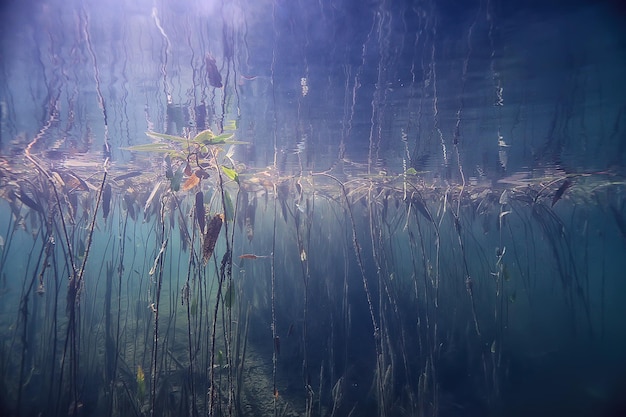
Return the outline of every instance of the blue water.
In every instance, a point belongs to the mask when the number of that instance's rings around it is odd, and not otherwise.
[[[3,2],[0,15],[0,415],[109,415],[500,416],[618,416],[626,414],[626,339],[623,302],[626,243],[626,112],[626,36],[620,2],[500,1],[165,1],[51,1]]]

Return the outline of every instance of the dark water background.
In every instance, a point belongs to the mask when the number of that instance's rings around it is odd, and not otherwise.
[[[626,46],[625,11],[619,2],[571,1],[221,1],[8,1],[1,6],[0,253],[0,415],[266,415],[617,416],[626,414],[625,256],[626,252]],[[234,122],[237,141],[229,160],[220,146],[219,162],[237,170],[242,182],[225,186],[233,209],[222,195],[216,172],[192,190],[171,191],[162,153],[132,152],[127,148],[150,142],[146,130],[191,138],[204,129],[229,132]],[[202,189],[208,214],[225,213],[227,220],[208,267],[200,265],[202,245],[194,218],[194,193]],[[80,192],[44,173],[76,173],[92,186]],[[83,284],[76,299],[68,291],[68,281],[85,258]],[[111,213],[104,219],[97,195],[105,183],[112,185]],[[206,54],[213,56],[224,87],[216,88],[207,68]],[[24,194],[39,203],[38,209],[24,201]],[[25,149],[43,164],[35,168]],[[239,259],[240,254],[258,254],[258,259]],[[115,180],[137,170],[140,176]]]

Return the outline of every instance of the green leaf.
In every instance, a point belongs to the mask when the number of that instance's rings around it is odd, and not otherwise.
[[[234,219],[234,208],[232,200],[228,191],[224,190],[224,206],[225,204],[224,211],[226,221],[229,221]]]
[[[417,170],[416,172],[415,168],[412,167],[408,169],[405,171],[406,176],[407,175],[417,175]]]
[[[238,126],[237,125],[237,121],[235,120],[230,120],[226,122],[226,123],[223,127],[224,130],[228,131],[237,130]]]
[[[211,144],[215,136],[211,130],[210,129],[206,129],[206,130],[200,132],[193,138],[193,142],[195,142],[201,144]]]
[[[234,136],[234,133],[225,133],[214,137],[213,138],[210,143],[213,144],[219,144],[227,142],[230,139]]]
[[[229,309],[234,305],[235,301],[235,292],[232,283],[228,286],[226,293],[224,295],[224,303],[225,307]]]
[[[221,144],[233,145],[245,145],[250,144],[250,142],[244,141],[231,140],[227,140],[223,142],[221,142]],[[220,144],[220,143],[212,143],[215,144]]]
[[[181,165],[174,175],[172,179],[171,177],[170,184],[170,186],[171,190],[176,192],[180,190],[180,187],[183,175],[183,166]]]
[[[230,139],[234,136],[234,133],[225,133],[216,136],[212,131],[207,129],[199,133],[195,136],[193,140],[195,143],[207,145],[214,145],[226,143]]]
[[[237,172],[233,169],[227,167],[223,165],[222,164],[222,169],[226,176],[230,179],[238,183],[239,185],[239,176]]]
[[[166,167],[166,178],[171,180],[174,176],[172,168],[171,159],[171,157],[168,153],[164,159]]]
[[[182,137],[164,134],[159,133],[150,131],[146,131],[146,135],[156,139],[162,139],[167,141],[183,143],[188,143],[188,139]]]
[[[129,151],[144,152],[163,152],[168,153],[170,150],[167,145],[162,143],[151,143],[147,144],[144,144],[127,147],[121,148]]]

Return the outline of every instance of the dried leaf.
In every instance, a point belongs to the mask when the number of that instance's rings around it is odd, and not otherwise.
[[[193,173],[185,182],[183,185],[182,189],[183,191],[187,191],[191,189],[200,183],[200,178],[199,178]]]
[[[190,162],[187,162],[184,169],[184,174],[188,176],[191,176],[193,172],[191,167],[189,163]]]

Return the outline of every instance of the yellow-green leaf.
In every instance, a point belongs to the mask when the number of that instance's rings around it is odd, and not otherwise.
[[[170,151],[166,144],[160,143],[151,143],[147,144],[144,144],[121,148],[125,150],[136,152],[166,152],[166,153]]]
[[[235,291],[233,287],[232,282],[227,288],[226,292],[224,296],[224,305],[229,309],[234,305],[235,301]]]
[[[223,127],[223,129],[228,131],[237,130],[237,121],[235,120],[228,120]]]
[[[226,133],[213,137],[211,141],[209,142],[212,144],[217,144],[224,143],[233,137],[234,134],[232,133]]]
[[[164,134],[159,133],[151,131],[147,131],[146,135],[156,139],[162,139],[167,141],[183,143],[187,143],[188,139],[182,137]]]
[[[227,190],[224,190],[224,209],[225,221],[229,221],[233,220],[234,216],[234,208],[232,200]]]
[[[210,144],[213,140],[215,136],[213,133],[210,129],[206,129],[206,130],[200,132],[193,138],[193,142],[195,142],[201,144]]]
[[[239,178],[238,174],[235,170],[222,165],[222,169],[226,176],[230,179],[238,183],[239,185]]]

